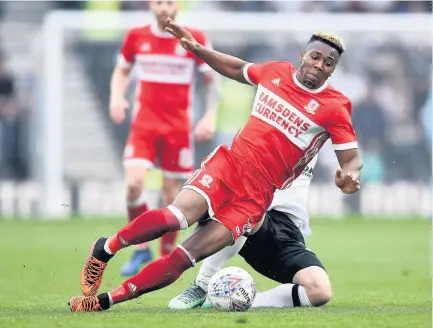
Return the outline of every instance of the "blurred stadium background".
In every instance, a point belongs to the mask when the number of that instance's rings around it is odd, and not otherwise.
[[[109,79],[124,32],[134,22],[148,23],[146,1],[0,1],[0,217],[53,218],[83,216],[87,218],[112,216],[122,217],[125,209],[122,176],[121,155],[129,125],[115,126],[108,117]],[[432,133],[431,76],[432,70],[431,1],[182,1],[182,14],[193,27],[198,22],[208,33],[216,49],[256,62],[274,59],[288,59],[297,63],[299,53],[311,33],[321,26],[335,26],[346,41],[348,48],[331,82],[351,98],[354,105],[353,120],[360,142],[365,165],[363,172],[363,189],[356,195],[346,198],[331,184],[337,163],[331,147],[327,146],[321,153],[311,190],[310,213],[324,217],[346,216],[352,214],[373,217],[431,217],[431,184]],[[219,143],[231,143],[232,137],[248,116],[254,89],[224,79],[218,122],[218,133],[212,143],[197,145],[196,164]],[[157,206],[161,175],[155,170],[146,182],[154,197],[153,205]],[[250,25],[243,25],[241,20],[220,21],[222,17],[241,17],[249,14]],[[195,119],[200,116],[202,108],[199,95],[193,110]],[[205,19],[210,12],[216,16],[214,23]],[[97,16],[100,11],[112,16]],[[103,17],[113,18],[108,23]],[[197,95],[201,84],[197,82]],[[190,18],[203,17],[195,21]]]

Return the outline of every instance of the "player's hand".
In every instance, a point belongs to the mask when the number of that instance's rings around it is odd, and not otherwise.
[[[123,98],[118,100],[114,100],[110,102],[110,116],[112,121],[117,124],[121,124],[124,122],[126,115],[126,111],[129,107],[129,106],[128,102],[124,99]]]
[[[200,45],[188,31],[184,28],[179,25],[170,18],[166,18],[166,25],[165,30],[177,38],[180,42],[181,46],[185,49],[189,51],[193,51],[197,49]]]
[[[354,173],[343,173],[342,169],[339,167],[336,171],[335,178],[335,182],[336,186],[340,188],[343,192],[347,194],[351,194],[357,192],[360,188],[360,182],[358,178],[358,174]]]
[[[194,132],[195,138],[198,142],[203,142],[210,141],[213,137],[215,133],[216,128],[215,115],[212,113],[208,114],[207,114],[201,118],[197,124],[196,124]]]

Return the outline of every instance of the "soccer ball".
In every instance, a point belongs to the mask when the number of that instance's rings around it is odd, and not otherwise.
[[[209,283],[208,288],[208,297],[214,308],[219,311],[230,311],[243,312],[248,310],[251,306],[254,300],[256,293],[255,283],[251,275],[245,270],[241,268],[232,266],[233,267],[227,267],[214,274]]]

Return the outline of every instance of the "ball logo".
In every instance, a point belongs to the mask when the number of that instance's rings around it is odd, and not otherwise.
[[[240,277],[232,276],[228,276],[227,278],[227,282],[229,283],[228,287],[230,291],[233,291],[234,289],[239,283],[242,279]]]
[[[243,298],[244,299],[246,303],[251,303],[251,301],[250,297],[245,289],[242,286],[238,288],[237,294]]]
[[[230,295],[234,292],[236,291],[237,286],[242,280],[240,277],[228,275],[225,275],[220,277],[220,279],[219,283],[215,288],[214,293],[219,296],[226,296]]]
[[[239,312],[244,312],[248,307],[247,305],[242,303],[239,301],[232,300],[231,303],[231,307],[232,311]]]

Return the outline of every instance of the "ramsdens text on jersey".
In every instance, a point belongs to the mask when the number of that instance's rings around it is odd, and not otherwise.
[[[278,129],[293,143],[301,149],[307,149],[317,135],[325,131],[324,129],[315,123],[300,110],[271,91],[259,84],[253,107],[252,116],[256,117]]]
[[[263,116],[275,122],[285,130],[289,133],[297,137],[303,132],[307,131],[310,126],[309,122],[306,122],[293,111],[286,107],[282,103],[278,103],[278,101],[268,94],[261,92],[258,97],[259,97],[258,101],[254,105],[254,111]]]

